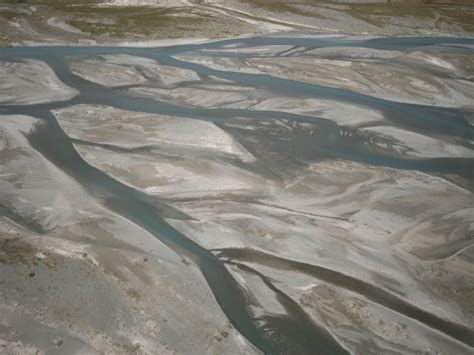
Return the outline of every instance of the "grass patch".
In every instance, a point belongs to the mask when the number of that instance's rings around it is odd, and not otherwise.
[[[27,2],[27,0],[0,0],[0,5],[3,4],[15,4],[13,5],[22,4],[26,4]]]
[[[384,16],[395,17],[412,16],[423,19],[428,19],[434,17],[435,12],[432,6],[416,5],[394,4],[362,4],[360,5],[355,5],[351,7],[351,11],[355,12],[362,16]]]
[[[170,35],[181,36],[183,32],[199,30],[204,21],[208,20],[211,16],[198,13],[190,8],[182,7],[161,8],[140,6],[104,6],[104,0],[27,0],[26,4],[38,6],[42,10],[33,15],[52,13],[56,16],[62,18],[68,23],[87,34],[94,35],[107,35],[117,37],[137,37],[151,35],[167,30]],[[5,18],[13,18],[15,13],[5,12]],[[22,0],[1,0],[11,4]]]
[[[76,6],[95,5],[104,2],[103,0],[28,0],[29,5],[46,5],[56,9],[60,9],[65,8],[72,6]]]
[[[6,10],[0,10],[0,16],[8,21],[11,21],[17,18],[22,16],[23,14],[20,13],[15,11],[4,9]]]
[[[74,14],[68,22],[73,26],[86,33],[94,35],[108,35],[118,37],[122,37],[132,35],[150,35],[166,28],[173,30],[180,30],[191,31],[197,29],[199,24],[209,16],[194,16],[192,10],[185,8],[157,8],[135,7],[92,7],[80,7],[74,8]]]
[[[292,1],[258,0],[242,0],[242,2],[253,5],[271,12],[288,13],[294,14],[302,16],[315,18],[322,17],[317,14],[313,12],[306,11],[294,5],[305,5],[310,6],[316,4],[306,1]]]
[[[440,10],[440,14],[443,20],[451,24],[458,25],[468,32],[474,33],[474,6],[470,9],[461,9],[444,7],[442,12]]]
[[[1,33],[0,34],[0,47],[9,47],[11,44],[11,38],[5,34]]]
[[[427,19],[434,18],[436,13],[432,6],[397,4],[362,4],[351,6],[351,9],[345,11],[350,15],[367,23],[381,27],[388,22],[383,18],[395,17],[405,17],[412,16],[421,19]]]
[[[385,24],[390,23],[390,18],[413,17],[423,20],[433,20],[459,26],[469,32],[474,32],[474,6],[435,5],[435,4],[359,4],[351,6],[350,10],[345,10],[349,15],[371,24],[381,27]],[[439,14],[439,19],[436,18]]]

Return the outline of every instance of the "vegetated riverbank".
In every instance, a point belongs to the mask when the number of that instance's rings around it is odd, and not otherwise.
[[[474,15],[474,8],[472,3],[383,3],[360,4],[356,2],[278,1],[246,0],[210,1],[112,1],[90,0],[73,1],[33,0],[26,1],[2,0],[0,4],[0,40],[2,45],[15,45],[35,42],[101,44],[137,40],[153,40],[173,38],[220,38],[282,31],[298,30],[327,31],[358,34],[391,35],[450,35],[468,37],[473,35],[474,29],[471,19]]]

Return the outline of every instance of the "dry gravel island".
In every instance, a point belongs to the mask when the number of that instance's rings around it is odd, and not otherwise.
[[[473,354],[474,344],[474,5],[471,0],[276,1],[254,0],[0,0],[0,354]]]

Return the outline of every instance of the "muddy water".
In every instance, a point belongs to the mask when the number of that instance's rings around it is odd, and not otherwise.
[[[0,114],[23,114],[35,117],[45,123],[28,137],[31,145],[49,160],[84,186],[91,195],[101,200],[105,206],[143,228],[181,255],[195,263],[200,269],[221,309],[237,330],[256,347],[266,353],[304,353],[343,354],[348,352],[325,328],[314,323],[298,304],[271,284],[263,275],[238,262],[249,258],[255,262],[283,268],[294,269],[359,294],[383,306],[414,319],[467,345],[474,346],[474,331],[415,307],[388,292],[359,280],[332,271],[288,261],[251,251],[221,251],[222,256],[233,259],[230,263],[261,278],[287,312],[287,316],[267,317],[263,325],[251,310],[245,291],[229,270],[224,260],[193,241],[167,223],[165,218],[188,219],[185,214],[153,199],[142,192],[121,183],[83,160],[57,122],[51,110],[81,103],[113,106],[120,109],[212,121],[237,139],[250,151],[263,150],[284,153],[290,161],[314,161],[328,159],[344,159],[368,164],[459,176],[468,179],[474,178],[474,159],[460,158],[416,159],[375,149],[367,144],[368,137],[356,130],[341,127],[327,119],[281,112],[180,106],[175,103],[129,96],[123,91],[92,83],[73,74],[67,65],[67,58],[75,56],[95,56],[107,54],[125,54],[151,58],[162,64],[193,71],[199,74],[232,81],[241,85],[260,88],[289,97],[320,98],[354,104],[383,112],[394,124],[417,131],[465,140],[474,139],[474,127],[467,122],[467,114],[461,110],[399,103],[352,92],[344,89],[332,88],[262,75],[228,72],[178,60],[173,55],[186,54],[233,45],[244,47],[274,45],[289,45],[308,49],[334,47],[350,47],[380,49],[473,52],[474,40],[453,38],[414,38],[357,40],[278,37],[268,37],[219,41],[197,45],[186,45],[157,49],[147,48],[93,47],[54,47],[0,48],[0,58],[35,58],[47,62],[62,82],[79,91],[79,95],[68,101],[34,105],[0,105]],[[259,141],[260,147],[253,146],[244,133],[229,124],[243,117],[254,127],[252,141]],[[269,127],[276,128],[279,122],[292,122],[292,130],[277,131],[276,135],[268,135]],[[271,170],[277,171],[279,162],[266,162]]]

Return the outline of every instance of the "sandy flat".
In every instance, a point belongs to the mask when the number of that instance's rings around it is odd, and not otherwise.
[[[0,61],[0,75],[2,78],[0,85],[0,103],[5,104],[30,104],[66,100],[75,96],[77,92],[60,82],[54,73],[46,63],[37,60],[26,59],[15,61]]]

